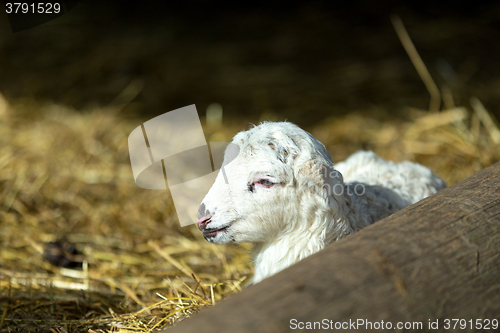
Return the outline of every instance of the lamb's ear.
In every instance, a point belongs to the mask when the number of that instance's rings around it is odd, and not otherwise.
[[[319,159],[309,159],[299,165],[296,169],[295,177],[301,190],[310,192],[321,197],[324,201],[327,207],[333,206],[337,210],[346,204],[343,201],[343,182],[341,174],[334,170]]]
[[[301,189],[314,192],[315,195],[319,196],[319,200],[324,203],[324,207],[328,222],[327,225],[323,225],[327,230],[327,243],[343,238],[355,232],[355,228],[347,217],[349,210],[349,197],[344,194],[344,184],[342,175],[330,165],[320,159],[318,160],[309,160],[302,164],[297,170],[296,178]]]
[[[315,192],[319,192],[323,189],[325,177],[323,175],[322,168],[322,164],[317,161],[309,159],[302,163],[296,168],[295,177],[299,183],[299,186],[312,190]]]

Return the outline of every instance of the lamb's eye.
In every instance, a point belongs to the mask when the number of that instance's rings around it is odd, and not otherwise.
[[[270,187],[274,185],[275,184],[270,181],[266,179],[260,179],[257,183],[261,185],[266,187]]]

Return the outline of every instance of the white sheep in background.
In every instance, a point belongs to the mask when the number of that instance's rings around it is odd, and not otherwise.
[[[327,245],[343,238],[393,213],[430,195],[445,187],[445,183],[424,166],[409,162],[396,163],[384,160],[372,152],[360,151],[334,167],[330,154],[323,145],[310,134],[292,123],[282,122],[267,122],[236,135],[232,142],[238,145],[240,150],[236,158],[224,167],[226,178],[221,171],[201,204],[198,213],[198,226],[207,240],[216,244],[251,242],[255,244],[254,255],[255,271],[253,283],[257,283],[323,248]]]

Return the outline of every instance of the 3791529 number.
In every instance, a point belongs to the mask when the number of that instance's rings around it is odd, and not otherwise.
[[[476,319],[475,321],[471,320],[459,319],[444,319],[444,329],[464,329],[468,328],[473,329],[480,329],[487,330],[491,329],[494,330],[498,329],[499,325],[499,321],[496,319]]]
[[[40,14],[56,14],[60,13],[61,9],[61,4],[59,3],[17,3],[12,3],[8,2],[6,5],[6,13],[9,14],[25,13]]]

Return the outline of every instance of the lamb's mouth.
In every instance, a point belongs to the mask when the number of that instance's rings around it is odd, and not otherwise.
[[[219,233],[224,232],[230,227],[230,224],[218,229],[206,229],[202,232],[204,237],[207,238],[211,238],[217,236]]]

